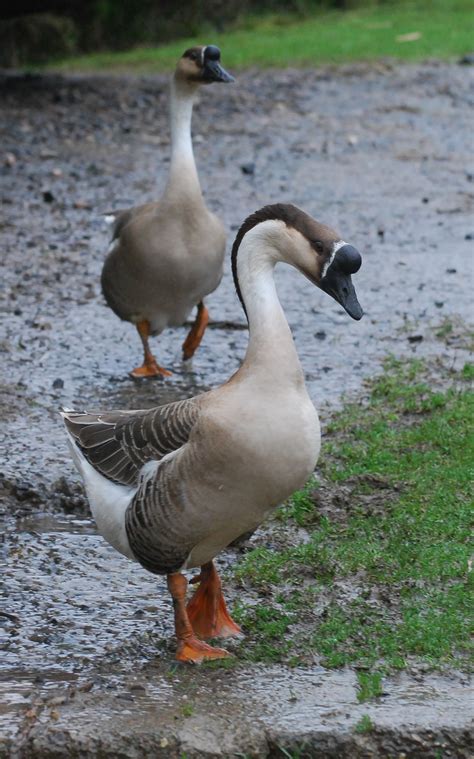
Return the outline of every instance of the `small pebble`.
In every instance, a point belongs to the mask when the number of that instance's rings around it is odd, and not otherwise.
[[[255,172],[255,163],[253,162],[249,162],[242,164],[240,167],[243,174],[248,175],[253,175]]]
[[[55,199],[54,196],[51,191],[47,190],[42,193],[43,201],[48,203],[52,203]]]
[[[61,378],[57,378],[53,381],[52,386],[55,389],[60,389],[64,387],[64,382]]]

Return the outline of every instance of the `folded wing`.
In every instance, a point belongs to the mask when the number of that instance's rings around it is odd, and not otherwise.
[[[95,470],[113,482],[132,486],[137,484],[140,470],[147,461],[158,461],[168,454],[176,450],[186,443],[199,415],[200,405],[198,399],[188,399],[157,407],[150,410],[105,412],[93,413],[69,411],[62,412],[63,419],[72,441]]]

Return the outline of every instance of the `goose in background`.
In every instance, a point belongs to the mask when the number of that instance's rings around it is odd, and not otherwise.
[[[363,315],[350,277],[362,265],[359,251],[342,240],[339,234],[292,205],[278,204],[264,207],[246,219],[238,233],[232,249],[232,267],[235,286],[249,322],[249,343],[242,366],[225,384],[202,395],[147,410],[83,413],[64,411],[63,416],[76,464],[81,473],[99,532],[116,549],[151,572],[165,575],[173,599],[178,660],[194,662],[228,656],[226,650],[209,646],[204,639],[238,634],[239,629],[227,610],[213,558],[243,533],[254,530],[273,509],[307,481],[314,469],[320,449],[319,417],[309,396],[293,339],[276,291],[273,270],[278,261],[290,264],[332,297],[357,321]],[[182,572],[200,567],[199,575],[191,580],[200,584],[186,606],[187,579]]]
[[[189,48],[178,62],[170,87],[171,156],[169,177],[163,194],[159,201],[112,213],[114,224],[110,248],[102,270],[101,283],[106,302],[119,317],[136,325],[144,350],[144,363],[130,373],[135,378],[171,375],[169,371],[158,364],[149,347],[149,336],[161,333],[166,327],[182,325],[196,305],[197,315],[183,346],[183,359],[191,358],[201,342],[209,317],[203,299],[216,289],[222,277],[226,238],[224,226],[216,216],[207,209],[202,195],[194,158],[191,134],[191,122],[194,99],[200,86],[214,82],[231,82],[235,80],[220,65],[220,49],[211,46]]]

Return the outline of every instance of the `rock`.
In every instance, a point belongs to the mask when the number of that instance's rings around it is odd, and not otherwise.
[[[459,59],[458,64],[461,65],[474,65],[474,52],[470,53],[468,53],[464,55]]]
[[[51,203],[54,202],[55,198],[53,194],[50,190],[45,190],[47,191],[43,191],[42,195],[43,201],[47,203]]]
[[[240,167],[243,174],[248,175],[254,175],[255,171],[255,163],[253,162],[249,162],[242,164]]]
[[[61,378],[57,378],[53,381],[52,386],[55,389],[60,389],[64,387],[64,382]]]

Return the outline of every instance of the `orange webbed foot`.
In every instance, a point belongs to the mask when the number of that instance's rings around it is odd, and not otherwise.
[[[130,376],[137,379],[142,378],[151,378],[160,376],[167,377],[172,376],[172,373],[168,370],[160,366],[156,361],[151,361],[153,362],[148,362],[134,369],[130,372]]]
[[[200,583],[198,588],[189,602],[186,609],[190,622],[194,631],[199,637],[204,639],[218,637],[224,638],[241,635],[241,628],[237,625],[228,612],[222,592],[220,579],[212,562],[202,567],[200,575],[191,581]]]
[[[192,663],[201,663],[201,661],[228,658],[232,656],[229,652],[223,649],[211,646],[198,639],[195,635],[185,639],[179,639],[176,657],[177,661]]]

